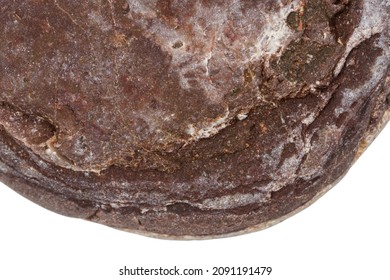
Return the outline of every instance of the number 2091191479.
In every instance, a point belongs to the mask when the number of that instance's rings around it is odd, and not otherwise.
[[[233,276],[235,275],[239,276],[246,275],[270,275],[272,272],[272,267],[213,267],[212,274],[213,275],[229,275]]]

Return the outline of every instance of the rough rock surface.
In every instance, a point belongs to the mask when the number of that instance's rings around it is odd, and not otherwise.
[[[45,207],[66,215],[83,218],[122,229],[164,237],[207,237],[228,235],[266,226],[285,217],[309,203],[337,181],[390,118],[390,2],[386,0],[149,0],[110,0],[92,1],[54,0],[20,1],[0,0],[0,179],[18,192]]]

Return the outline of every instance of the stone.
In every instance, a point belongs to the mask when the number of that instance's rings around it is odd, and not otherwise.
[[[390,2],[381,0],[269,0],[263,1],[241,0],[174,0],[40,1],[0,0],[0,180],[24,196],[55,212],[96,222],[120,229],[163,238],[208,238],[234,235],[268,227],[308,206],[337,182],[390,119],[390,49]]]

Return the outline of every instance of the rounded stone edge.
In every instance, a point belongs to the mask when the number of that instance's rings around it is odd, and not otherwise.
[[[81,206],[79,201],[77,202],[69,200],[65,197],[59,196],[46,190],[36,188],[23,180],[12,176],[8,176],[5,174],[1,174],[0,179],[3,183],[25,198],[46,209],[61,215],[72,218],[80,218],[96,223],[88,219],[95,214],[98,208],[92,204]],[[307,208],[314,203],[337,184],[346,175],[353,164],[349,168],[331,184],[327,185],[310,200],[304,204],[287,214],[276,219],[272,220],[238,231],[225,234],[213,235],[201,235],[197,236],[185,235],[178,235],[178,236],[125,228],[111,227],[111,228],[152,238],[170,240],[206,240],[233,237],[245,234],[256,232],[273,226],[291,217]],[[362,138],[361,143],[354,160],[354,164],[360,156],[372,143],[390,120],[390,109],[386,110],[382,118],[377,124],[375,128],[370,131]]]
[[[4,184],[27,199],[44,208],[66,217],[86,219],[94,215],[98,208],[91,205],[89,206],[80,207],[79,203],[73,202],[65,198],[42,189],[35,188],[19,178],[14,177],[3,174],[0,179]],[[172,235],[155,233],[146,231],[115,227],[115,229],[143,236],[152,238],[170,240],[206,240],[233,237],[245,234],[257,232],[275,225],[291,217],[312,205],[326,193],[341,181],[353,165],[353,163],[344,173],[331,184],[326,186],[310,200],[306,203],[295,209],[289,213],[276,219],[272,220],[238,231],[225,234],[197,236],[185,235],[178,236]],[[354,163],[360,156],[372,143],[390,120],[390,108],[384,114],[381,120],[373,131],[363,137]]]

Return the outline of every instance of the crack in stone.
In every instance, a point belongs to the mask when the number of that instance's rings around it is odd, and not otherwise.
[[[86,32],[85,28],[80,25],[72,16],[69,12],[62,7],[58,2],[58,0],[54,0],[55,6],[69,18],[72,22],[74,24],[81,29]]]

